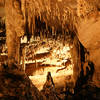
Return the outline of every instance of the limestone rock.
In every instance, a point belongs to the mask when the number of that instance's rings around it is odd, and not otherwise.
[[[45,96],[42,95],[40,91],[39,93],[39,90],[34,86],[30,80],[25,74],[24,72],[19,69],[14,65],[13,68],[15,69],[9,69],[7,65],[3,65],[3,66],[0,66],[1,67],[2,67],[2,71],[0,71],[0,100],[46,100]]]
[[[51,74],[52,73],[48,72],[47,77],[47,79],[43,87],[43,91],[42,89],[43,94],[47,97],[48,100],[59,100],[59,99],[55,90],[55,86],[53,82],[53,80],[51,76]]]

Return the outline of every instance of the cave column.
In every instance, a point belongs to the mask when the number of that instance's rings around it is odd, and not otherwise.
[[[24,19],[21,9],[21,0],[5,0],[5,9],[6,13],[5,11],[6,15],[6,39],[7,37],[6,41],[8,49],[8,66],[11,67],[13,63],[19,63],[20,61],[19,57],[20,59],[20,37],[24,35]]]
[[[75,36],[73,42],[72,56],[73,61],[74,65],[73,70],[73,75],[75,83],[76,83],[76,82],[78,79],[80,75],[81,68],[81,64],[80,53],[80,48],[79,50],[80,45],[79,41],[77,37],[78,36]]]

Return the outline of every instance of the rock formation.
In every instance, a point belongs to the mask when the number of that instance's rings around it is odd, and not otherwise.
[[[8,63],[10,67],[12,65],[10,64],[17,62],[18,64],[19,60],[19,56],[20,42],[20,38],[24,33],[24,20],[23,15],[21,9],[21,4],[20,0],[13,0],[15,1],[11,0],[6,0],[5,2],[6,20],[6,31],[7,39],[8,55]],[[9,10],[10,9],[12,10]]]
[[[85,75],[93,75],[93,78],[87,77],[91,80],[89,80],[89,84],[91,84],[94,86],[100,87],[100,70],[99,72],[100,66],[100,52],[100,34],[100,30],[99,26],[100,22],[100,17],[99,13],[100,7],[100,0],[77,0],[78,4],[77,8],[78,10],[76,14],[76,7],[74,6],[68,6],[67,4],[67,0],[63,0],[59,1],[55,0],[11,0],[5,0],[6,21],[6,30],[8,53],[8,67],[12,67],[11,69],[11,73],[9,74],[7,70],[2,70],[0,74],[3,78],[4,82],[5,81],[5,85],[6,85],[10,82],[9,77],[12,78],[14,73],[12,69],[12,68],[16,69],[13,64],[16,63],[18,64],[20,60],[20,39],[22,36],[27,34],[29,40],[31,35],[43,37],[44,33],[45,33],[47,37],[51,35],[53,39],[54,38],[59,35],[64,35],[63,37],[67,36],[68,35],[70,36],[72,41],[69,41],[73,43],[72,55],[74,66],[73,71],[74,69],[73,78],[75,88],[78,86],[81,86],[85,83],[81,80],[83,79],[87,81]],[[5,76],[9,76],[8,81],[6,81],[5,80]],[[2,93],[0,93],[1,98],[5,92],[5,91]],[[12,94],[6,93],[7,95],[12,96],[14,95]],[[95,72],[93,72],[91,68],[93,68]],[[40,95],[38,91],[36,95]],[[2,71],[3,71],[4,75],[3,77]],[[6,89],[4,88],[0,88],[4,90]],[[15,76],[17,77],[19,75],[14,75]],[[13,83],[11,87],[12,89],[13,85]],[[39,98],[37,99],[35,100],[39,100]],[[35,89],[32,90],[35,91]],[[16,88],[15,91],[17,90]]]
[[[83,0],[78,0],[78,15],[79,13],[80,22],[79,22],[77,30],[78,30],[78,37],[80,41],[87,50],[89,52],[88,59],[86,60],[91,61],[94,63],[94,70],[93,81],[96,86],[100,87],[100,73],[99,68],[100,70],[100,62],[99,64],[100,57],[99,59],[100,55],[99,53],[100,51],[100,45],[99,47],[100,39],[100,33],[99,35],[100,31],[99,27],[100,19],[100,13],[99,15],[100,11],[99,13],[100,4],[99,6],[100,0],[92,0],[94,1],[90,0],[89,1]]]
[[[0,100],[15,100],[13,99],[18,100],[46,100],[45,96],[40,92],[39,91],[32,83],[28,77],[29,76],[26,76],[24,72],[20,69],[20,66],[17,66],[13,64],[12,67],[13,68],[10,68],[6,65],[0,66],[0,78],[1,76],[0,81]]]
[[[42,93],[46,95],[44,96],[46,96],[48,100],[59,100],[59,99],[55,90],[55,86],[53,80],[53,79],[50,72],[48,72],[47,77],[47,79],[43,87]]]

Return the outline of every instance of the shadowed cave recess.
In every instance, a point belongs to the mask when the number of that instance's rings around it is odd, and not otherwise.
[[[87,0],[89,1],[83,0],[1,0],[0,3],[0,100],[100,100],[100,70],[99,72],[100,66],[100,47],[99,42],[100,44],[100,31],[99,27],[100,21],[100,0]]]

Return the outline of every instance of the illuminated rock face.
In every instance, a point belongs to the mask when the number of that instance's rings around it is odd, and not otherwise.
[[[98,8],[99,10],[99,5],[100,1],[98,0],[89,0],[88,2],[85,0],[77,0],[79,1],[78,6],[79,16],[81,20],[81,21],[78,28],[78,37],[80,41],[83,45],[89,52],[90,54],[89,53],[89,58],[88,60],[92,61],[94,64],[94,70],[93,81],[96,86],[100,87],[100,70],[99,72],[100,66],[100,44],[99,46],[100,42],[100,27],[99,29],[100,19],[99,11]]]
[[[20,62],[18,61],[19,59],[19,54],[20,42],[20,38],[18,38],[24,34],[24,21],[21,9],[21,4],[20,0],[13,0],[15,1],[11,0],[6,0],[5,3],[6,18],[6,28],[7,40],[8,54],[8,63],[10,64],[16,62]]]
[[[82,17],[86,17],[88,15],[92,12],[97,11],[96,2],[97,1],[99,0],[87,0],[89,1],[85,0],[77,0],[78,4],[78,16]]]

